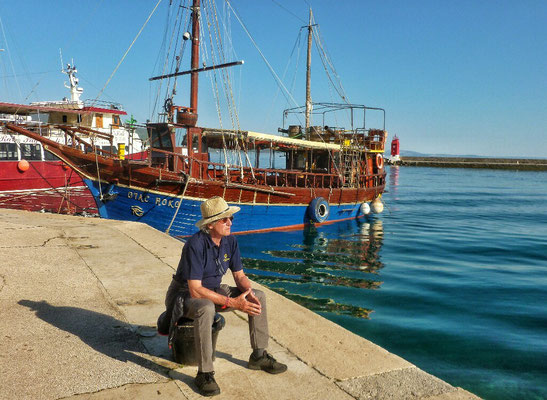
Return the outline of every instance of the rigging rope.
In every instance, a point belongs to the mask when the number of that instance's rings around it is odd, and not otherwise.
[[[100,172],[98,160],[98,154],[97,149],[95,145],[95,141],[93,139],[92,144],[94,149],[96,165],[99,190],[100,197],[99,197],[101,201],[103,200],[102,185],[101,186]],[[93,136],[92,134],[90,137]]]
[[[216,63],[215,54],[215,50],[213,46],[213,33],[216,37],[218,60],[222,63],[226,62],[226,50],[223,44],[217,11],[214,3],[209,0],[210,8],[212,15],[206,14],[207,24],[211,47],[211,57],[214,66]],[[240,133],[240,126],[230,77],[229,73],[226,69],[222,69],[219,73],[221,74],[224,88],[224,94],[226,98],[228,109],[232,124],[232,129]],[[245,153],[246,162],[250,169],[253,179],[256,179],[251,161],[243,139],[241,139],[241,143],[242,147],[240,147],[240,140],[236,139],[235,144],[235,149],[239,162],[240,176],[243,181],[244,169],[243,161],[241,157],[241,152]],[[220,99],[218,95],[218,87],[216,84],[217,80],[215,75],[215,92],[217,95],[217,111],[220,117]],[[227,159],[225,150],[225,170],[227,173]],[[226,141],[222,132],[223,144],[225,148]],[[226,172],[226,177],[228,180],[228,175]]]
[[[338,80],[339,80],[338,74],[336,72],[333,65],[325,51],[319,36],[316,32],[316,30],[312,30],[315,40],[316,45],[319,51],[320,57],[324,67],[326,74],[338,94],[345,103],[350,104],[347,99],[340,81],[338,81],[339,87],[337,87],[328,71],[328,65],[335,75]]]
[[[223,130],[222,115],[220,104],[220,98],[217,79],[217,75],[214,70],[211,74],[209,74],[214,96],[216,101],[215,104],[217,111],[220,127]],[[230,180],[229,179],[228,170],[229,165],[228,162],[228,158],[226,140],[224,134],[222,133],[223,150],[224,162],[224,170],[226,181]],[[211,54],[212,64],[216,65],[214,58],[214,52],[213,41],[211,37],[211,33],[209,28],[209,42],[211,47]],[[200,53],[203,55],[204,61],[208,59],[207,47],[201,41],[200,43],[203,51]],[[206,12],[207,26],[210,27],[211,24],[209,18],[209,16]],[[201,32],[203,37],[203,24],[200,24]]]
[[[95,102],[100,97],[115,74],[136,41],[142,32],[162,0],[158,0],[158,1],[152,11],[132,42],[110,76],[104,86],[96,97]]]
[[[229,0],[225,1],[233,12],[238,21],[253,44],[259,53],[277,82],[283,90],[284,95],[289,103],[291,100],[294,104],[294,105],[298,107],[298,104],[291,94],[284,85],[277,74],[260,49],[252,36],[245,25],[240,18],[238,14],[231,4]]]
[[[169,8],[162,46],[163,50],[159,52],[165,52],[165,58],[163,63],[163,67],[161,71],[161,75],[165,75],[167,70],[169,69],[169,59],[173,45],[176,47],[178,43],[175,37],[181,37],[176,35],[177,30],[175,29],[178,25],[179,31],[182,25],[179,21],[184,8],[180,7],[177,10],[178,12],[172,15]],[[155,113],[162,89],[164,80],[161,79],[157,87],[156,97],[154,102],[154,106],[152,115]],[[165,86],[165,92],[164,99],[170,98],[169,93],[170,89],[169,87],[171,78],[167,78]],[[171,30],[171,36],[167,48],[165,49],[168,28],[172,25],[175,27]],[[174,18],[174,22],[170,22],[170,18]],[[171,70],[172,68],[173,61],[171,61]],[[161,106],[165,107],[166,102]],[[181,49],[185,49],[183,45]],[[173,92],[175,89],[173,86]]]
[[[302,44],[301,37],[302,27],[300,29],[288,60],[283,73],[282,78],[284,80],[291,62],[293,56],[296,48],[297,50],[297,55],[295,65],[296,67],[294,72],[290,89],[290,93],[293,93],[296,82],[298,71],[298,67],[300,59],[300,52]],[[275,101],[276,101],[280,91],[279,86],[273,98],[271,104],[266,122],[269,122],[270,116],[274,107]],[[301,126],[302,124],[300,116],[296,113],[296,118]],[[291,105],[287,101],[287,106]]]

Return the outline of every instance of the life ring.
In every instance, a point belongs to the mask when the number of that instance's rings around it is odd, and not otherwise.
[[[376,162],[378,169],[382,169],[384,165],[384,160],[381,154],[379,152],[376,156]]]
[[[308,207],[307,213],[310,220],[320,223],[325,221],[328,218],[330,209],[328,202],[322,197],[317,197],[311,201]]]

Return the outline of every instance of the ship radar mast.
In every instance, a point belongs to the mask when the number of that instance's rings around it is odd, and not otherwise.
[[[69,78],[70,86],[65,82],[64,85],[66,88],[70,89],[71,95],[71,102],[81,103],[80,97],[83,92],[83,88],[78,86],[79,80],[75,75],[77,72],[75,65],[67,64],[66,70],[64,69],[60,72],[67,74]]]

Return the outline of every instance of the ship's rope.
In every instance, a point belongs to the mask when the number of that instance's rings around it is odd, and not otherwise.
[[[41,192],[52,192],[62,198],[68,203],[69,203],[76,208],[81,208],[85,211],[83,208],[69,198],[66,198],[62,191],[52,186],[50,188],[39,190],[37,191]],[[6,197],[5,199],[0,199],[0,204],[8,203],[11,202],[26,198],[27,197],[36,196],[36,192],[30,192],[19,195]]]
[[[210,5],[209,5],[208,9],[212,15],[206,14],[208,24],[211,47],[213,42],[212,35],[214,34],[216,37],[217,52],[220,64],[226,62],[225,49],[220,30],[217,12],[215,4],[210,0],[208,0]],[[229,72],[226,68],[222,68],[219,72],[223,76],[224,92],[225,94],[233,129],[239,130],[239,119],[236,110],[234,97],[231,83],[231,79],[229,79]],[[213,63],[215,62],[213,49],[212,51]]]
[[[271,1],[282,9],[289,14],[293,16],[301,22],[305,24],[309,23],[288,9],[278,2],[274,0]]]
[[[324,67],[326,73],[330,81],[338,94],[345,103],[350,104],[347,98],[347,96],[342,85],[341,80],[337,72],[331,59],[326,51],[321,38],[319,26],[317,24],[317,28],[312,30],[316,45],[319,51],[320,57]],[[329,67],[332,72],[337,82],[335,83],[329,72]]]
[[[69,197],[65,197],[63,193],[55,187],[46,179],[44,181],[49,184],[50,188],[41,190],[38,190],[44,192],[52,190],[53,192],[57,194],[66,201],[67,201],[67,205],[72,204],[75,208],[79,207],[75,202],[71,201]],[[0,204],[10,202],[27,197],[33,196],[36,194],[33,192],[29,192],[20,195],[14,196],[10,196],[5,199],[0,199]],[[5,133],[8,134],[21,152],[20,144],[17,140],[15,135],[9,130],[1,130]],[[67,189],[67,185],[65,183],[65,193]],[[71,174],[75,171],[71,168]],[[42,147],[44,152],[48,151]],[[44,161],[43,159],[39,161]],[[66,174],[65,179],[66,181]]]
[[[232,122],[234,128],[240,133],[240,125],[232,85],[228,69],[223,69],[224,80],[229,104],[233,107],[233,114],[235,118],[235,124]],[[213,8],[215,19],[215,30],[218,38],[217,45],[220,46],[219,51],[221,55],[224,55],[223,46],[223,42],[220,35],[220,28],[218,22],[218,18],[215,6]],[[256,180],[254,169],[248,154],[245,141],[242,138],[241,142],[241,146],[251,173],[252,179]],[[236,141],[236,150],[239,156],[240,170],[240,176],[242,180],[244,176],[243,163],[241,156],[240,141]],[[226,23],[223,25],[226,27]],[[228,44],[232,44],[229,41]],[[232,51],[233,53],[233,46]]]
[[[228,48],[224,46],[224,42],[222,39],[218,16],[216,7],[213,1],[209,0],[209,13],[204,13],[206,18],[211,49],[211,58],[214,66],[216,64],[215,49],[212,42],[216,42],[216,52],[220,63],[226,62],[226,58],[225,54],[228,52]],[[240,133],[240,126],[232,83],[228,70],[223,68],[219,72],[222,78],[224,92],[233,129]],[[245,142],[236,139],[235,144],[235,152],[238,158],[239,171],[241,181],[244,177],[244,163],[241,154],[243,152],[245,156],[248,167],[249,166],[252,178],[256,180],[253,167],[249,157]],[[220,98],[218,88],[218,83],[215,76],[214,82],[217,105],[217,111],[220,118]],[[226,178],[228,179],[227,168],[228,163],[226,152],[224,150]],[[223,142],[225,148],[225,140],[222,133]],[[214,35],[217,40],[212,40]],[[225,28],[227,23],[223,23]],[[227,45],[231,45],[228,41]]]
[[[300,62],[300,58],[303,42],[301,39],[302,27],[300,29],[287,62],[281,78],[284,81],[290,66],[294,54],[296,49],[296,56],[295,67],[290,86],[290,93],[293,93],[295,87],[298,74],[298,67]],[[275,103],[281,90],[282,89],[278,86],[275,94],[272,99],[265,123],[266,126],[268,124],[274,108]],[[296,117],[300,125],[304,125],[298,113]],[[290,103],[286,102],[287,106],[290,107]]]
[[[233,11],[234,15],[251,41],[257,50],[273,76],[278,85],[282,88],[284,95],[289,103],[292,102],[298,108],[298,104],[294,98],[285,86],[263,53],[258,46],[256,42],[245,25],[232,5],[229,0],[225,0],[231,10]]]
[[[165,233],[169,234],[171,228],[179,211],[187,189],[190,178],[188,175],[183,173],[186,179],[185,185],[178,205],[176,210],[168,227],[165,232]]]
[[[158,0],[158,1],[141,28],[124,54],[118,63],[114,70],[101,90],[97,96],[96,95],[95,101],[99,99],[103,92],[106,88],[113,77],[129,52],[140,35],[149,21],[159,5],[162,0]]]
[[[215,100],[215,104],[217,112],[220,128],[223,129],[223,124],[221,108],[220,102],[219,85],[217,79],[217,74],[213,71],[214,72],[209,74],[212,88]],[[230,181],[229,180],[229,166],[228,159],[227,146],[226,139],[224,133],[221,134],[223,145],[224,173],[226,182]],[[212,37],[209,28],[209,43],[211,47],[211,56],[212,64],[215,65],[214,49]],[[200,42],[201,46],[201,54],[205,60],[209,59],[207,47],[203,42]],[[206,12],[207,24],[208,28],[211,25],[209,16]],[[203,31],[203,24],[200,24],[200,28],[202,36],[204,36]]]
[[[98,184],[100,197],[99,198],[102,202],[103,198],[102,187],[101,183],[100,174],[100,170],[98,160],[98,155],[97,148],[95,144],[94,137],[93,139],[94,134],[90,134],[90,138],[93,138],[92,142],[95,158],[97,174]]]
[[[5,32],[4,27],[1,16],[0,17],[0,26],[3,38],[3,46],[4,46],[12,69],[16,84],[20,97],[24,97],[23,96],[19,82],[18,75],[14,66],[8,41]],[[26,100],[33,92],[36,87],[39,84],[39,80],[32,89],[28,96],[27,97],[24,102],[26,102]],[[19,110],[19,107],[16,111],[16,114]]]
[[[66,174],[65,177],[65,181],[64,194],[61,195],[62,199],[59,205],[58,212],[56,213],[60,214],[62,207],[63,201],[67,200],[67,209],[70,214],[69,200],[68,187],[68,185],[66,179]]]
[[[180,5],[176,6],[176,13],[171,13],[172,7],[169,7],[166,19],[164,34],[154,69],[155,70],[160,58],[160,54],[164,54],[163,59],[163,64],[161,70],[160,75],[165,75],[168,69],[178,72],[184,51],[186,47],[186,42],[184,40],[177,57],[176,53],[179,42],[177,38],[181,37],[180,32],[183,26],[188,26],[190,13],[184,11],[188,9],[182,5],[182,0]],[[152,108],[151,117],[155,114],[160,97],[164,99],[173,96],[176,92],[176,77],[172,78],[165,79],[161,79],[156,86],[157,88]],[[174,79],[173,89],[170,89],[170,85],[171,79]],[[165,93],[163,97],[161,95],[163,89],[164,81],[165,81]],[[168,42],[167,38],[169,31],[171,35]],[[171,53],[173,58],[170,63],[170,57]],[[173,25],[173,29],[169,28]],[[174,47],[174,51],[170,50]],[[172,94],[168,94],[171,90]]]
[[[173,58],[171,62],[171,70],[174,70],[175,72],[179,72],[180,65],[181,65],[187,41],[183,39],[178,55],[176,55],[178,45],[180,41],[173,40],[177,37],[181,38],[181,30],[183,26],[187,26],[188,31],[190,24],[190,13],[186,13],[186,19],[183,25],[182,20],[178,25],[178,30],[175,35],[175,30],[173,30],[173,36],[171,40],[175,42],[175,50],[173,53]],[[177,81],[178,77],[177,76],[173,77],[174,82],[172,89],[172,97],[176,94],[177,85]],[[185,9],[181,6],[177,15],[177,22]]]

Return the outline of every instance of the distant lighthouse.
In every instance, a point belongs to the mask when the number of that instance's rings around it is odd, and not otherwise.
[[[389,160],[391,165],[392,164],[396,164],[400,162],[401,161],[400,154],[399,155],[400,149],[399,138],[395,135],[391,143],[391,155]]]

